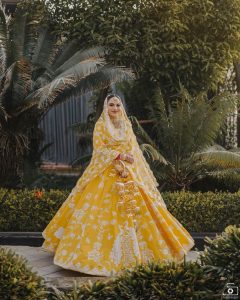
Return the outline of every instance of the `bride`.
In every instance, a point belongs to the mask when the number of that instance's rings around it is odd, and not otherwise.
[[[91,161],[65,201],[42,233],[45,240],[42,247],[46,250],[54,253],[54,263],[64,268],[94,275],[111,276],[120,272],[126,268],[131,269],[138,263],[145,263],[150,260],[169,261],[180,261],[194,245],[194,240],[188,232],[168,210],[157,188],[158,184],[142,153],[132,129],[131,123],[127,116],[122,102],[119,96],[111,94],[105,98],[103,111],[95,125],[93,136],[93,152]]]

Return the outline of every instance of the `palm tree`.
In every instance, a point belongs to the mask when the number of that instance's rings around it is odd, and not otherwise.
[[[151,138],[138,122],[136,118],[131,117],[132,123],[142,149],[152,165],[153,170],[162,188],[166,185],[170,188],[175,189],[188,189],[192,183],[202,178],[207,175],[216,176],[221,176],[227,173],[234,172],[239,173],[240,169],[240,154],[239,149],[228,151],[215,143],[220,130],[223,126],[227,116],[234,110],[237,101],[237,97],[228,93],[222,93],[209,100],[205,92],[193,97],[181,86],[178,101],[173,104],[166,110],[161,91],[157,89],[153,98],[149,111],[149,116],[153,125],[151,135],[155,138]]]
[[[24,157],[30,150],[30,139],[42,115],[54,105],[66,100],[73,95],[78,95],[91,90],[107,88],[111,83],[131,79],[135,76],[130,70],[122,67],[117,67],[106,64],[104,56],[106,50],[101,47],[86,49],[75,40],[70,41],[57,38],[52,32],[50,24],[40,24],[38,14],[27,15],[18,7],[13,19],[5,13],[4,9],[0,4],[0,166],[0,184],[7,187],[10,183],[15,184],[21,177],[23,166]]]

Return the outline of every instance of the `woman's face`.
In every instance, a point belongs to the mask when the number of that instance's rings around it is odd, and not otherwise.
[[[121,101],[116,97],[114,97],[109,100],[108,101],[107,105],[108,109],[108,113],[110,117],[114,118],[118,118],[121,114]]]

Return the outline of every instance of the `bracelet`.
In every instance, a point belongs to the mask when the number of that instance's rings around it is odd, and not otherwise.
[[[124,160],[125,162],[126,158],[126,154],[122,153],[124,154],[121,154],[122,160]]]

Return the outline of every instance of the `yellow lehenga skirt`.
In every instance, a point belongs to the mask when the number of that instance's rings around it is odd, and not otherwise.
[[[153,206],[148,204],[150,200],[142,188],[138,187],[137,193],[134,194],[134,199],[139,210],[138,214],[133,217],[128,215],[118,204],[120,200],[120,196],[115,184],[118,179],[118,177],[112,166],[110,166],[86,185],[84,189],[81,193],[75,193],[73,197],[66,200],[52,219],[45,229],[42,234],[45,240],[42,246],[45,250],[55,253],[54,258],[54,264],[58,265],[66,269],[69,269],[92,275],[111,276],[119,273],[126,268],[131,269],[138,263],[145,263],[152,260],[165,261],[182,261],[183,257],[194,245],[194,241],[189,233],[169,211],[161,205]]]

